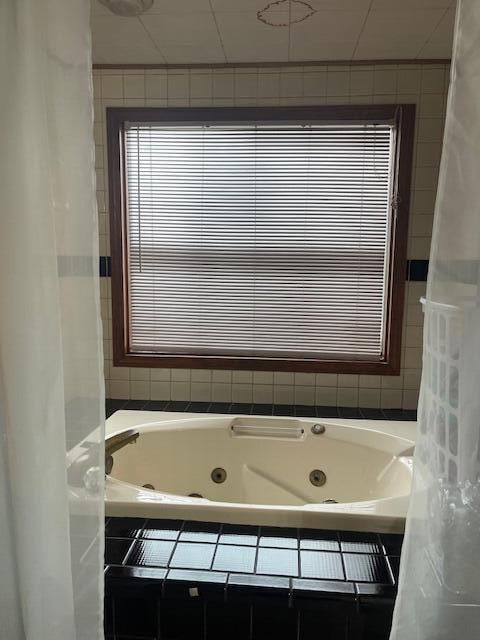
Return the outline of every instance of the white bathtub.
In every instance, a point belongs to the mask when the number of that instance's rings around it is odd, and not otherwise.
[[[152,518],[172,518],[250,524],[402,533],[408,505],[412,472],[412,456],[416,423],[409,422],[241,416],[130,411],[119,411],[107,420],[107,438],[134,429],[139,435],[135,443],[127,445],[113,454],[114,462],[111,474],[106,480],[106,514],[113,516],[136,516]],[[151,484],[154,490],[142,487]]]

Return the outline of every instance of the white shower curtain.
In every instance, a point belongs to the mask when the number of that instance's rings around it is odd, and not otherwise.
[[[394,615],[391,640],[478,640],[480,636],[480,203],[480,0],[459,0],[450,89],[425,309],[424,362],[413,490],[401,563],[399,594]]]
[[[94,193],[89,0],[0,0],[0,638],[7,640],[92,640],[102,638],[103,566],[103,387],[99,301],[96,206]]]

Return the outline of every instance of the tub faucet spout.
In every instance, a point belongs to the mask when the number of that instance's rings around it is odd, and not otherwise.
[[[113,466],[113,454],[128,444],[135,443],[139,436],[139,431],[131,429],[119,434],[107,438],[105,442],[105,472],[107,476],[111,473]]]

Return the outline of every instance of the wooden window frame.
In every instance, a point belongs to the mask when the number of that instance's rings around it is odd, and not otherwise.
[[[292,107],[228,108],[185,108],[115,107],[107,108],[107,131],[112,274],[112,306],[113,360],[114,366],[253,370],[343,373],[386,375],[398,375],[400,370],[407,248],[407,240],[415,122],[415,105],[409,104],[394,105],[357,105]],[[129,332],[127,277],[128,248],[126,238],[124,153],[124,122],[192,122],[209,121],[248,122],[305,121],[396,122],[393,193],[395,208],[391,226],[386,311],[385,356],[381,361],[244,357],[239,356],[179,355],[155,353],[131,353],[128,342]]]

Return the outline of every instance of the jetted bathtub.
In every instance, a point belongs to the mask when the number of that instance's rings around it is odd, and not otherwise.
[[[410,492],[415,423],[339,419],[291,418],[126,411],[119,411],[107,421],[106,449],[114,452],[109,461],[113,465],[106,481],[106,514],[113,516],[132,516],[331,529],[403,532]]]

